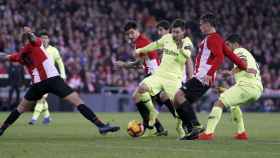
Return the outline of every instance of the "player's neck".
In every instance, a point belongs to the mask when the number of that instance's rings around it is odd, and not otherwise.
[[[210,30],[209,28],[209,32],[208,30],[207,35],[209,35],[215,33],[216,33],[216,29],[215,28],[211,28]]]

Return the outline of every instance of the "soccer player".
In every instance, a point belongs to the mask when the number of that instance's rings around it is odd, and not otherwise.
[[[158,40],[142,48],[136,49],[135,55],[139,56],[153,50],[163,49],[163,54],[160,66],[152,75],[144,79],[140,84],[136,92],[137,96],[141,96],[148,93],[153,96],[157,94],[162,91],[163,91],[167,94],[169,98],[173,98],[177,90],[180,86],[185,72],[185,64],[191,62],[192,64],[191,55],[191,50],[193,46],[192,42],[189,38],[185,36],[185,23],[182,19],[177,19],[173,21],[171,29],[171,34],[167,34],[162,37]],[[179,134],[179,137],[183,137],[185,134],[184,130],[181,128],[179,133],[178,126],[177,127],[177,131]],[[193,75],[189,73],[187,76],[191,77]],[[193,71],[187,71],[191,73]],[[192,65],[191,63],[187,65]]]
[[[60,75],[63,80],[66,80],[66,76],[65,69],[62,59],[57,48],[54,47],[49,44],[49,37],[48,33],[44,30],[40,32],[40,36],[42,40],[44,48],[46,49],[46,51],[51,58],[54,64],[58,66],[59,71]],[[41,113],[45,114],[44,115],[43,124],[49,124],[51,120],[50,115],[49,109],[48,107],[48,103],[46,99],[47,98],[47,94],[46,94],[41,98],[43,99],[38,100],[34,109],[33,115],[32,118],[29,123],[30,125],[34,125],[36,122]]]
[[[158,119],[155,120],[155,123],[151,124],[150,128],[149,123],[150,117],[155,117],[157,113],[158,113],[153,105],[150,101],[151,100],[151,96],[147,94],[145,96],[144,94],[141,98],[137,98],[134,94],[133,97],[134,101],[136,102],[136,106],[143,120],[143,122],[145,129],[153,128],[151,127],[154,126],[156,127],[156,133],[147,133],[149,134],[153,134],[159,136],[168,134],[168,131],[164,129],[164,128]],[[151,75],[158,67],[159,66],[159,62],[158,55],[156,51],[151,51],[145,56],[141,56],[140,58],[136,58],[136,60],[131,62],[117,61],[115,63],[116,66],[128,68],[135,67],[139,66],[143,64],[146,75],[146,77]],[[152,42],[143,34],[138,30],[136,22],[132,21],[130,21],[124,26],[124,30],[130,41],[134,44],[135,48],[140,48],[145,46]],[[170,100],[167,100],[163,102],[173,108]]]
[[[234,76],[236,83],[230,88],[224,91],[221,95],[218,100],[214,105],[210,114],[209,114],[207,126],[206,131],[200,135],[198,139],[203,140],[210,140],[214,139],[214,132],[217,125],[221,117],[224,107],[230,108],[232,113],[233,119],[237,126],[237,132],[234,138],[241,140],[247,140],[248,138],[247,134],[245,130],[243,118],[242,113],[240,109],[240,106],[248,104],[257,100],[261,95],[263,90],[263,86],[261,80],[260,72],[257,64],[254,58],[251,53],[240,45],[241,39],[239,35],[235,34],[229,36],[226,42],[230,49],[234,51],[234,53],[240,57],[244,62],[246,62],[248,67],[256,70],[256,74],[247,72],[238,68],[235,65],[231,72],[226,72]]]
[[[205,14],[200,19],[200,28],[203,34],[207,35],[206,36],[203,41],[199,44],[199,48],[198,53],[196,57],[195,66],[194,76],[189,80],[185,83],[182,86],[177,92],[175,96],[175,102],[176,110],[178,114],[182,120],[184,125],[188,126],[192,125],[192,131],[187,135],[180,140],[189,140],[196,139],[200,133],[204,131],[204,129],[199,122],[197,118],[194,110],[192,106],[192,103],[199,99],[210,87],[214,83],[216,71],[223,62],[225,55],[233,62],[242,70],[251,71],[251,68],[247,69],[247,65],[225,45],[223,38],[216,31],[216,17],[212,14]]]
[[[30,107],[35,105],[36,101],[41,99],[44,95],[48,93],[52,93],[68,101],[74,105],[82,115],[92,123],[98,127],[100,134],[105,134],[109,132],[116,132],[121,128],[117,126],[111,126],[108,124],[104,124],[95,114],[92,110],[88,108],[80,98],[78,94],[71,89],[64,81],[60,76],[52,60],[43,47],[41,39],[36,37],[32,31],[30,27],[24,27],[23,32],[24,32],[22,38],[25,46],[18,51],[12,54],[4,56],[4,59],[13,62],[19,62],[27,67],[28,71],[32,78],[32,84],[26,93],[24,97],[16,109],[11,112],[0,128],[0,137],[5,132],[7,128],[11,126],[19,117],[23,112],[27,111]]]

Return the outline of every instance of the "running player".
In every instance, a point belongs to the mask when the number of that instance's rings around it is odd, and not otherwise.
[[[180,19],[176,19],[172,24],[171,30],[171,34],[167,34],[162,37],[158,40],[142,48],[136,49],[135,55],[140,56],[150,51],[161,49],[163,50],[163,54],[162,61],[159,67],[154,74],[146,78],[141,82],[139,87],[136,92],[136,96],[140,97],[143,95],[148,93],[149,95],[154,96],[163,90],[167,94],[169,98],[173,98],[177,90],[180,86],[185,72],[185,64],[191,62],[191,50],[193,46],[192,42],[189,38],[185,36],[185,22]],[[184,137],[185,133],[182,127],[179,133],[179,137]],[[190,77],[193,74],[186,75]]]
[[[121,129],[117,126],[111,126],[108,124],[104,124],[95,114],[91,109],[86,106],[77,93],[72,90],[64,81],[60,76],[52,61],[52,60],[43,47],[41,39],[36,37],[32,31],[30,27],[24,27],[23,32],[24,32],[22,38],[24,43],[24,47],[20,49],[20,51],[12,54],[4,56],[4,59],[14,62],[19,62],[27,67],[28,71],[32,78],[32,85],[28,90],[24,97],[16,109],[11,112],[0,128],[0,137],[5,132],[7,128],[11,126],[20,116],[25,111],[29,110],[30,106],[34,106],[37,100],[41,99],[44,95],[48,93],[52,93],[68,101],[74,105],[82,115],[92,123],[98,127],[100,134],[105,134],[109,132],[115,132]]]
[[[242,71],[235,66],[230,73],[234,76],[236,82],[235,85],[228,89],[223,92],[218,100],[214,105],[210,114],[209,114],[207,126],[206,131],[200,135],[198,139],[203,140],[210,140],[214,139],[214,132],[217,125],[221,117],[224,107],[230,108],[232,113],[233,119],[237,126],[237,132],[234,138],[241,140],[247,140],[248,136],[245,130],[243,118],[242,113],[240,109],[240,106],[248,104],[253,102],[257,100],[261,95],[263,90],[263,86],[261,80],[260,72],[257,64],[254,58],[251,53],[240,45],[241,39],[239,35],[235,34],[229,36],[226,42],[230,49],[237,55],[245,62],[247,63],[248,67],[256,70],[256,74],[249,73],[245,71]]]
[[[54,64],[58,66],[59,72],[62,79],[66,80],[66,76],[65,69],[62,59],[57,48],[54,47],[49,44],[50,41],[48,33],[45,31],[41,31],[40,34],[41,40],[42,38],[43,45],[46,50],[46,51],[51,58]],[[31,119],[29,123],[30,125],[34,125],[36,122],[41,113],[45,114],[44,115],[43,124],[49,124],[51,120],[50,115],[49,109],[48,107],[48,103],[46,99],[47,98],[47,94],[46,94],[41,98],[43,99],[38,100],[34,109],[34,111]]]

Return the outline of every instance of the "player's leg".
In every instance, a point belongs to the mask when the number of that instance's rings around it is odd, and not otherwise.
[[[43,109],[42,113],[44,118],[43,119],[43,124],[47,125],[48,124],[51,122],[50,114],[49,110],[49,106],[47,100],[46,101],[48,94],[46,94],[43,96],[44,100],[43,105]]]
[[[149,119],[149,111],[147,107],[145,105],[145,96],[142,96],[141,99],[138,93],[137,92],[137,88],[133,94],[133,99],[140,115],[142,117],[143,125],[145,129],[148,127]]]
[[[0,128],[0,136],[3,135],[4,131],[9,127],[19,118],[22,113],[30,109],[30,107],[32,107],[35,103],[35,101],[29,101],[24,98],[20,103],[16,109],[11,112],[4,122]]]
[[[158,114],[158,111],[155,109],[151,96],[154,96],[160,92],[160,81],[156,81],[158,80],[158,77],[154,75],[147,77],[146,77],[139,85],[134,94],[134,96],[133,98],[136,104],[142,102],[144,106],[146,106],[149,112],[149,121],[148,125],[152,127],[153,127]]]
[[[88,108],[75,91],[65,83],[63,79],[59,77],[55,77],[50,80],[49,81],[47,84],[50,90],[48,91],[68,101],[74,105],[83,116],[96,126],[101,134],[105,134],[109,132],[115,132],[119,130],[121,128],[117,126],[111,126],[108,124],[104,124],[96,115],[90,108]]]
[[[177,112],[176,112],[172,102],[170,98],[174,98],[175,95],[178,89],[180,88],[181,84],[181,80],[176,80],[172,79],[174,80],[165,80],[163,88],[164,90],[164,92],[162,96],[162,100],[167,100],[172,107],[169,107],[169,109],[172,114],[176,119],[176,130],[179,138],[183,138],[186,134],[186,133],[183,126],[182,120],[178,118],[178,116]]]
[[[30,126],[31,125],[35,124],[38,119],[40,115],[43,110],[44,106],[44,98],[41,98],[41,99],[37,101],[33,112],[31,120],[29,122]]]
[[[248,139],[248,134],[246,132],[244,124],[243,115],[241,110],[239,106],[232,106],[231,108],[230,106],[231,115],[233,123],[236,124],[237,130],[237,132],[234,137],[235,139],[246,140]]]
[[[43,124],[47,125],[48,124],[52,121],[51,120],[49,109],[49,106],[47,101],[45,98],[44,104],[44,108],[43,112],[42,112],[44,117],[43,120]]]
[[[168,96],[164,91],[161,91],[157,96],[157,98],[160,98],[158,99],[156,99],[158,103],[159,104],[163,104],[167,107],[169,111],[175,119],[177,116],[176,117],[176,112],[172,102],[170,98]]]
[[[4,122],[0,129],[0,137],[4,132],[4,131],[16,121],[22,113],[28,110],[33,106],[35,105],[36,101],[43,97],[44,92],[45,93],[42,89],[38,88],[40,87],[40,83],[38,84],[32,85],[28,90],[21,102],[19,104],[17,108],[11,112],[7,118]]]
[[[184,126],[187,126],[189,133],[189,134],[185,136],[182,140],[189,140],[196,139],[200,133],[204,131],[204,129],[198,120],[194,110],[192,106],[192,103],[201,97],[209,88],[209,87],[201,83],[198,79],[194,78],[192,78],[182,85],[182,86],[177,92],[175,96],[175,101],[174,101],[177,113],[182,121]]]
[[[219,99],[214,105],[210,114],[209,114],[207,126],[205,133],[201,135],[199,139],[204,140],[206,140],[213,139],[215,130],[217,125],[220,120],[223,111],[223,107],[232,107],[238,105],[243,105],[245,104],[253,98],[255,97],[253,93],[254,89],[249,90],[251,89],[248,87],[244,87],[237,85],[235,85],[227,90],[223,93],[221,95]],[[238,114],[239,112],[239,120],[241,116],[242,117],[240,114],[241,111],[238,111],[241,109],[237,109],[236,114]]]

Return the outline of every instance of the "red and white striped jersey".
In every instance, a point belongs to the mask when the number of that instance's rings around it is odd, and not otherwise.
[[[12,53],[9,59],[11,61],[15,62],[19,62],[27,67],[28,71],[30,74],[32,78],[32,84],[37,83],[52,77],[59,76],[59,74],[51,58],[43,47],[42,42],[40,38],[36,38],[36,40],[34,43],[30,43],[26,44],[23,48],[21,48],[19,52]],[[30,61],[29,65],[25,63],[21,57],[26,56]]]
[[[146,74],[150,74],[154,73],[154,72],[159,66],[160,62],[158,58],[158,54],[157,51],[153,51],[149,52],[146,56],[142,56],[144,59],[144,69]],[[144,35],[142,34],[141,33],[137,39],[136,38],[135,44],[135,48],[137,48],[135,49],[144,47],[152,42],[151,41],[151,40]]]
[[[203,82],[205,76],[207,75],[212,77],[212,84],[214,81],[216,72],[221,64],[223,63],[224,59],[224,55],[225,55],[241,69],[246,69],[246,64],[237,56],[230,50],[228,48],[225,44],[224,39],[217,33],[213,33],[208,35],[207,35],[203,41],[199,44],[199,48],[197,56],[196,55],[195,66],[194,76],[198,79]]]

